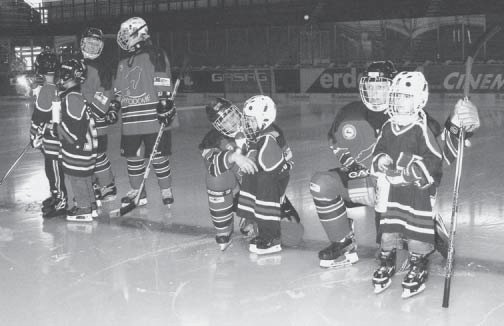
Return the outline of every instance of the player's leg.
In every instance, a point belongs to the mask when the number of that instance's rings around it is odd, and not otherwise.
[[[358,257],[356,251],[356,243],[353,231],[353,221],[348,218],[345,200],[348,200],[348,191],[342,177],[337,170],[333,170],[325,172],[316,172],[312,178],[310,184],[310,190],[319,219],[331,243],[328,247],[319,252],[320,267],[338,267],[348,265],[358,261]]]
[[[282,250],[281,243],[281,226],[280,222],[282,217],[281,204],[289,179],[289,175],[275,175],[264,173],[256,173],[257,185],[255,203],[255,217],[257,224],[258,236],[249,244],[249,251],[259,254],[268,254],[278,252]]]
[[[106,201],[114,200],[117,194],[117,189],[115,183],[114,176],[112,170],[110,161],[107,155],[108,141],[108,135],[99,135],[98,138],[98,152],[95,171],[94,171],[97,182],[99,186],[99,200]]]
[[[170,164],[171,146],[171,131],[164,131],[162,135],[152,163],[152,167],[156,175],[161,193],[163,204],[170,205],[174,202],[174,198],[172,188],[172,173]],[[157,135],[158,134],[153,134],[145,136],[145,158],[149,157],[152,151]]]
[[[234,216],[233,209],[234,205],[233,200],[233,191],[238,184],[235,176],[232,171],[228,171],[220,175],[214,177],[207,173],[206,178],[206,185],[208,197],[209,212],[216,232],[216,242],[219,246],[221,250],[225,250],[231,243],[231,238],[233,230],[234,220]]]
[[[391,284],[391,277],[395,274],[396,268],[396,257],[397,245],[398,241],[402,241],[402,239],[398,233],[383,233],[381,239],[381,246],[379,256],[379,261],[380,265],[378,269],[373,273],[372,282],[374,286],[374,292],[378,294],[382,292],[388,288]]]
[[[407,298],[420,293],[426,288],[425,283],[428,277],[428,256],[434,249],[433,244],[428,243],[416,240],[408,239],[409,257],[409,263],[410,269],[404,278],[402,283],[403,289],[402,297]]]
[[[50,218],[58,216],[65,215],[67,211],[68,206],[68,202],[67,191],[65,184],[65,178],[62,165],[60,160],[52,156],[47,155],[45,159],[45,169],[50,185],[51,192],[54,194],[54,200],[51,201],[48,206],[44,206],[42,210],[44,218]]]
[[[126,196],[122,197],[121,200],[122,206],[126,206],[135,200],[142,182],[146,168],[146,163],[144,157],[140,156],[140,149],[142,141],[142,135],[122,135],[121,140],[121,155],[127,158],[127,169],[129,181],[131,189],[127,192]],[[147,198],[144,186],[138,205],[142,206],[147,204]]]
[[[74,194],[74,198],[75,206],[70,209],[67,214],[67,220],[74,222],[93,222],[92,211],[92,202],[94,202],[94,193],[92,185],[92,176],[82,177],[73,176],[69,176],[70,181]]]

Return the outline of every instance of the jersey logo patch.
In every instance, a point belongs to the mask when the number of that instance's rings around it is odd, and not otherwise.
[[[154,79],[154,86],[162,86],[169,87],[171,85],[170,78],[156,77]]]
[[[350,124],[345,124],[342,129],[342,135],[344,139],[349,140],[355,139],[357,135],[357,131],[354,125]]]

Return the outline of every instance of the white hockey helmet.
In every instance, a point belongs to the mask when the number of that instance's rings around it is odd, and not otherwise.
[[[102,52],[104,46],[103,33],[101,29],[92,27],[88,27],[82,35],[80,43],[80,47],[84,58],[93,60],[99,57]]]
[[[428,84],[422,72],[416,71],[403,71],[396,75],[393,80],[390,90],[388,113],[393,123],[400,125],[409,125],[418,119],[418,114],[426,105],[428,98]]]
[[[276,105],[270,97],[262,95],[251,96],[244,104],[243,111],[243,123],[242,123],[245,135],[249,139],[255,139],[258,133],[270,126],[275,121],[277,112]]]
[[[359,82],[359,89],[362,101],[370,111],[380,112],[385,111],[388,107],[389,88],[393,79],[397,73],[397,71],[394,65],[391,61],[375,61],[370,64],[363,74]]]
[[[206,110],[207,116],[209,120],[216,129],[224,135],[230,137],[235,137],[238,132],[240,131],[241,127],[242,114],[238,107],[228,100],[223,98],[217,98],[216,102],[206,106]]]
[[[150,37],[148,33],[148,28],[147,24],[143,18],[137,17],[132,17],[125,21],[121,24],[120,29],[117,34],[117,42],[120,47],[124,50],[130,52],[134,52],[142,46]]]

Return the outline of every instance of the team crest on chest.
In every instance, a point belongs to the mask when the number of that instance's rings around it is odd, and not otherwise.
[[[344,139],[349,140],[355,139],[357,135],[357,131],[354,125],[352,124],[345,124],[342,129],[342,135]]]

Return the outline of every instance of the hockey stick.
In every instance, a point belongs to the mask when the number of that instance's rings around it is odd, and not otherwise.
[[[143,178],[137,194],[134,201],[121,208],[111,211],[109,214],[110,217],[119,217],[124,215],[130,212],[137,207],[141,197],[147,179],[150,173],[151,166],[157,152],[158,147],[163,134],[164,129],[166,126],[163,121],[160,126],[157,136],[150,155]],[[173,100],[177,92],[180,82],[180,78],[177,78],[174,87],[172,94],[170,99]]]
[[[451,228],[449,235],[449,242],[447,259],[445,269],[445,277],[443,297],[442,307],[446,309],[449,305],[449,301],[451,284],[451,279],[453,271],[454,255],[454,244],[458,214],[458,204],[459,190],[462,168],[464,145],[465,147],[465,132],[464,128],[460,128],[458,142],[458,151],[456,163],[454,186],[452,200]],[[464,97],[464,100],[468,101],[470,90],[470,83],[472,67],[475,58],[485,43],[501,30],[501,25],[496,25],[485,33],[476,44],[471,54],[467,57],[465,65],[465,77],[463,93]]]
[[[0,185],[3,184],[3,183],[11,173],[22,158],[27,151],[31,148],[31,146],[30,142],[29,142],[22,151],[17,158],[13,163],[0,181]]]

